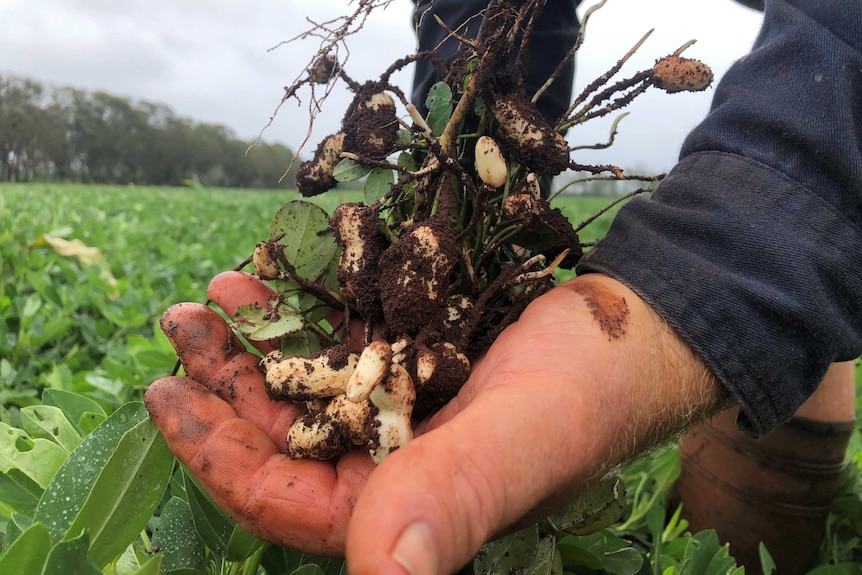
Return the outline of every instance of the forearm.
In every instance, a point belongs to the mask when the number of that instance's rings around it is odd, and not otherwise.
[[[598,474],[668,439],[731,404],[730,396],[704,363],[666,322],[639,297],[622,283],[601,274],[588,274],[567,282],[538,301],[524,313],[520,322],[527,331],[534,317],[550,317],[556,314],[575,325],[576,334],[570,338],[568,355],[562,358],[570,367],[579,398],[572,414],[582,420],[582,434],[571,442],[579,451],[570,455],[596,466],[590,473]]]
[[[767,5],[764,28],[752,53],[740,59],[725,75],[717,88],[712,113],[688,137],[679,162],[650,198],[631,201],[619,213],[606,237],[579,263],[579,270],[610,274],[635,290],[687,341],[741,404],[741,422],[747,431],[762,435],[792,415],[817,387],[830,363],[852,359],[862,351],[862,273],[858,255],[862,249],[862,123],[856,110],[862,109],[862,45],[858,31],[862,23],[862,5],[846,0],[811,2],[775,0]]]
[[[633,292],[616,280],[600,274],[591,274],[569,281],[533,302],[514,325],[510,326],[493,345],[486,358],[477,365],[469,385],[456,400],[431,426],[435,427],[453,417],[449,410],[460,411],[462,401],[472,410],[484,402],[511,403],[513,419],[488,431],[488,439],[474,439],[480,443],[511,446],[507,456],[517,461],[532,458],[553,463],[540,475],[523,484],[512,483],[500,486],[507,500],[523,500],[541,508],[509,509],[510,516],[500,520],[504,525],[531,511],[529,518],[537,519],[582,490],[584,485],[604,475],[607,471],[671,437],[729,404],[729,396],[701,361],[668,325]],[[521,396],[513,397],[520,384],[526,384]],[[474,385],[482,389],[482,396],[472,396]],[[522,436],[536,437],[535,442],[524,442]],[[518,449],[535,449],[536,453],[520,453]]]

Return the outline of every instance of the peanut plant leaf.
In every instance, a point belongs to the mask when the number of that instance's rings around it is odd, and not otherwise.
[[[562,569],[556,569],[559,562],[559,555],[556,550],[556,537],[551,536],[540,539],[537,546],[536,555],[532,563],[525,571],[525,575],[553,575],[557,573],[562,573]]]
[[[43,571],[51,546],[51,541],[46,527],[39,523],[35,523],[23,532],[9,545],[4,550],[0,557],[0,573],[8,574],[33,575],[40,575]]]
[[[67,540],[87,530],[90,535],[90,557],[98,566],[103,566],[120,554],[146,525],[162,497],[175,460],[141,402],[131,402],[123,405],[88,436],[70,455],[42,496],[35,512],[35,519],[47,525],[53,541]]]
[[[378,167],[373,169],[368,175],[363,189],[364,195],[364,200],[366,205],[372,205],[384,196],[388,192],[390,187],[395,181],[393,170]]]
[[[427,122],[434,136],[441,136],[453,112],[452,98],[453,96],[451,87],[443,81],[434,84],[430,89],[425,103],[428,110]]]
[[[616,474],[603,479],[575,500],[548,519],[555,531],[565,531],[578,535],[586,535],[603,529],[618,521],[625,511],[627,502],[625,487],[621,478]]]
[[[18,469],[11,469],[5,473],[0,473],[0,515],[11,518],[11,512],[15,512],[32,516],[32,515],[44,490],[30,478]]]
[[[81,436],[60,408],[48,405],[37,405],[20,408],[20,412],[23,429],[33,437],[48,439],[58,444],[68,453],[75,449],[81,442]]]
[[[476,575],[494,575],[502,573],[513,575],[528,575],[532,566],[536,563],[539,549],[539,539],[537,526],[530,527],[483,545],[473,562],[473,570]]]
[[[627,547],[605,554],[602,560],[602,567],[609,575],[636,575],[640,572],[644,562],[644,556],[633,547]]]
[[[333,170],[333,178],[339,182],[346,182],[358,180],[372,172],[372,168],[349,158],[344,158],[337,164]]]
[[[290,306],[284,303],[277,303],[273,309],[266,308],[255,303],[238,306],[233,318],[232,327],[248,339],[254,341],[264,341],[299,332],[305,328],[305,322],[301,314]]]
[[[270,227],[271,238],[281,237],[276,242],[284,251],[285,256],[300,277],[315,281],[323,274],[332,259],[336,257],[338,249],[329,226],[329,216],[325,210],[316,204],[301,200],[293,200],[282,205],[273,217]]]
[[[0,421],[0,472],[7,473],[11,470],[18,469],[43,489],[47,486],[67,457],[67,453],[58,445],[50,440],[38,438],[33,439],[24,430],[12,427]]]
[[[157,575],[161,573],[162,555],[156,554],[151,558],[138,570],[133,575]]]
[[[184,471],[183,479],[195,529],[207,547],[223,557],[226,553],[235,522],[211,500],[188,473]]]
[[[165,505],[161,511],[159,524],[152,537],[153,549],[158,548],[162,557],[162,568],[165,573],[173,573],[181,570],[185,573],[206,573],[206,548],[195,528],[192,512],[188,503],[178,497],[172,497]]]
[[[48,554],[44,569],[44,574],[62,573],[66,575],[103,575],[102,571],[91,559],[88,555],[88,550],[90,546],[89,534],[85,531],[77,537],[55,544]]]
[[[292,571],[289,575],[326,575],[323,569],[321,569],[318,565],[312,564],[306,564]]]
[[[85,435],[94,429],[92,428],[85,430],[80,427],[81,420],[84,415],[90,413],[101,414],[103,420],[107,417],[103,408],[95,401],[83,395],[60,389],[49,389],[44,390],[42,396],[42,404],[46,406],[55,406],[62,410],[68,421],[75,425],[78,432]]]
[[[226,560],[231,561],[238,562],[246,559],[259,550],[267,543],[255,537],[238,525],[235,525],[227,543]]]

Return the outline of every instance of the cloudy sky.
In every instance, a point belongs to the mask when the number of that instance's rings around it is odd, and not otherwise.
[[[244,139],[254,138],[266,125],[281,97],[283,88],[300,73],[317,47],[317,40],[275,46],[309,29],[307,18],[323,22],[356,6],[343,0],[0,0],[0,74],[27,76],[49,85],[74,87],[167,104],[180,116],[227,126]],[[699,40],[685,55],[703,60],[720,76],[734,60],[747,52],[759,28],[760,15],[729,0],[611,0],[593,16],[579,57],[575,92],[613,64],[649,28],[657,30],[622,72],[627,75],[638,71],[692,38]],[[708,111],[712,91],[670,96],[655,90],[634,103],[621,126],[617,142],[611,150],[582,157],[581,161],[666,170],[674,163],[683,135]],[[410,22],[412,2],[397,0],[371,18],[364,30],[351,39],[348,72],[358,81],[377,77],[393,60],[416,50]],[[278,141],[297,149],[307,132],[306,108],[288,103],[263,135],[266,140]],[[337,129],[347,98],[332,98],[318,120],[312,142]],[[597,121],[569,133],[570,143],[585,144],[606,140],[609,124]],[[395,78],[404,89],[410,84],[409,71]]]

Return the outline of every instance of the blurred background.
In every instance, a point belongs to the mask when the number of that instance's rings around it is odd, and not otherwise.
[[[44,107],[59,95],[70,102],[75,91],[92,101],[92,93],[102,92],[150,115],[200,129],[191,147],[199,147],[214,139],[238,140],[228,153],[235,155],[263,132],[263,140],[275,147],[259,153],[271,158],[258,160],[257,172],[267,172],[255,182],[224,182],[228,185],[258,185],[277,177],[277,167],[285,169],[293,150],[308,158],[320,138],[337,130],[350,94],[345,90],[335,91],[318,119],[307,147],[299,150],[307,134],[308,98],[287,103],[268,127],[286,86],[301,73],[319,44],[319,39],[281,44],[309,29],[309,20],[324,22],[356,8],[356,4],[338,0],[249,0],[242,2],[204,0],[139,2],[108,0],[1,0],[0,9],[0,119],[4,113],[2,91],[25,79],[39,92],[36,97]],[[650,28],[656,31],[621,73],[620,78],[651,66],[655,59],[668,54],[690,39],[698,40],[684,55],[706,61],[719,78],[736,59],[748,52],[758,29],[762,15],[731,0],[688,1],[684,0],[611,0],[591,18],[585,43],[578,57],[575,92],[606,70]],[[609,163],[649,172],[667,171],[674,163],[684,134],[708,112],[713,88],[702,93],[670,95],[652,90],[631,106],[612,150],[582,153],[581,163]],[[394,60],[415,50],[415,38],[411,27],[412,1],[394,0],[385,9],[374,12],[362,31],[352,37],[346,69],[358,81],[375,78]],[[568,140],[578,145],[606,141],[612,116],[571,130]],[[0,120],[0,146],[22,127]],[[413,73],[408,69],[396,76],[397,83],[407,90]],[[581,13],[594,3],[588,0],[581,7]]]

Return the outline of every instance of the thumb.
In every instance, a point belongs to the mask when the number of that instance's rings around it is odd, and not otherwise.
[[[485,392],[469,404],[464,411],[388,456],[375,471],[361,494],[348,528],[347,559],[351,574],[431,575],[452,573],[468,562],[485,542],[516,522],[549,497],[575,482],[562,462],[573,460],[573,455],[559,438],[582,436],[582,432],[571,418],[554,416],[551,405],[540,405],[535,390],[527,395],[512,387],[503,386]],[[537,437],[536,430],[542,430],[542,438]]]

